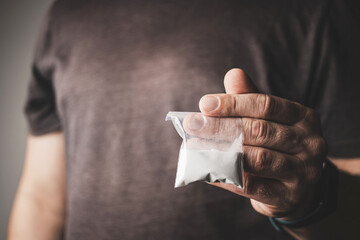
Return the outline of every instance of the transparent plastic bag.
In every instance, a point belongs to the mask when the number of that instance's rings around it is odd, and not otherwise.
[[[176,176],[175,187],[185,186],[193,182],[199,181],[212,182],[220,182],[233,184],[240,188],[243,188],[243,135],[241,118],[231,118],[209,117],[200,113],[190,112],[169,112],[166,117],[166,120],[171,120],[176,130],[183,140],[180,150]],[[195,130],[191,127],[195,124],[199,128]]]

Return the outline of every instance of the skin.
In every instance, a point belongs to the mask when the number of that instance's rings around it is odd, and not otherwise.
[[[61,239],[65,221],[65,156],[63,136],[62,132],[58,132],[37,136],[30,136],[28,137],[25,161],[22,174],[10,217],[8,231],[8,240],[19,240],[23,239],[34,240],[54,240]]]
[[[233,185],[222,183],[210,183],[213,185],[250,199],[253,208],[258,212],[266,216],[277,217],[284,220],[292,220],[304,216],[313,210],[319,202],[318,185],[322,170],[322,165],[327,155],[327,147],[326,142],[322,135],[319,117],[314,110],[295,102],[285,99],[260,93],[248,77],[245,72],[240,69],[232,69],[225,75],[224,83],[227,94],[212,94],[203,96],[199,103],[201,112],[206,116],[221,117],[214,120],[201,122],[201,118],[191,115],[184,120],[184,128],[191,134],[203,138],[210,138],[215,134],[223,140],[231,141],[238,125],[233,121],[222,121],[223,117],[241,118],[244,136],[244,188],[240,189]],[[299,230],[286,229],[293,235],[300,239],[313,237],[322,238],[321,233],[316,229],[307,228]],[[345,169],[353,175],[359,170],[360,162],[359,158],[344,162],[343,167],[340,161],[333,160],[340,169]]]
[[[279,217],[286,219],[292,219],[302,216],[312,208],[317,200],[313,197],[321,174],[322,164],[326,156],[326,143],[321,134],[321,128],[320,121],[315,111],[299,104],[282,98],[258,93],[247,93],[252,90],[257,91],[243,71],[239,70],[231,70],[225,77],[225,86],[227,94],[212,94],[202,97],[199,104],[202,113],[208,116],[225,117],[241,117],[244,135],[244,166],[246,171],[244,177],[244,188],[240,189],[232,185],[220,183],[213,184],[215,185],[251,199],[253,207],[260,213],[268,216]],[[211,138],[215,133],[223,138],[230,141],[235,124],[231,121],[224,121],[220,118],[207,122],[202,125],[197,122],[199,129],[191,128],[191,115],[184,123],[186,129],[190,134],[204,138]],[[247,87],[243,92],[243,86]]]
[[[281,98],[267,96],[258,93],[254,85],[241,69],[233,69],[226,74],[224,83],[227,94],[213,94],[222,101],[220,107],[214,111],[209,111],[200,103],[200,107],[203,113],[210,116],[225,116],[243,117],[243,124],[245,136],[244,140],[245,144],[244,148],[246,177],[245,189],[241,190],[231,185],[223,184],[213,184],[213,185],[249,198],[255,210],[267,216],[274,216],[290,219],[307,214],[317,201],[316,195],[320,166],[326,155],[326,144],[321,135],[319,120],[315,112],[308,108]],[[26,239],[47,240],[61,239],[66,219],[65,192],[65,152],[63,134],[58,132],[36,137],[29,136],[24,167],[11,215],[8,232],[8,240]],[[340,159],[330,158],[340,171],[339,194],[338,208],[335,213],[323,220],[306,227],[297,229],[286,229],[297,239],[356,239],[360,234],[358,224],[360,220],[360,187],[360,158],[348,159]],[[232,133],[237,125],[235,120],[232,125],[217,130]],[[213,126],[207,126],[196,133],[205,135],[214,130]],[[186,119],[185,126],[188,131],[198,131],[190,128],[192,119]],[[223,134],[228,138],[232,134]]]

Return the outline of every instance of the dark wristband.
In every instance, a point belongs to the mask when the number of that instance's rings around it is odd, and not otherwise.
[[[307,226],[311,224],[324,218],[336,210],[337,205],[338,187],[338,171],[336,167],[328,160],[326,160],[323,165],[323,169],[322,174],[320,181],[320,185],[321,197],[320,201],[316,209],[309,214],[301,218],[293,220],[287,221],[282,220],[275,218],[269,217],[269,219],[274,228],[279,232],[286,233],[282,226],[286,226],[290,228],[298,228]]]

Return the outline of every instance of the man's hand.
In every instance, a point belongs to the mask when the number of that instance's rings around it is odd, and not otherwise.
[[[238,117],[242,119],[242,123],[244,135],[244,188],[240,189],[233,185],[222,183],[213,183],[213,185],[220,187],[251,199],[252,206],[260,213],[267,216],[278,217],[287,220],[298,218],[304,216],[314,209],[319,200],[317,196],[317,186],[321,173],[323,163],[326,157],[327,149],[326,143],[322,135],[320,121],[315,111],[298,103],[281,98],[264,94],[249,92],[257,92],[257,90],[243,71],[239,69],[234,69],[229,71],[225,77],[225,86],[227,94],[212,94],[203,96],[199,103],[202,113],[208,116],[227,117]],[[194,127],[187,129],[191,134],[205,138],[214,134],[215,128],[218,136],[231,136],[231,131],[235,131],[235,126],[221,125],[220,129],[216,121],[207,123],[202,126],[197,120]]]

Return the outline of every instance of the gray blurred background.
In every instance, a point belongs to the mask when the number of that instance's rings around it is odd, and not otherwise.
[[[49,5],[53,1],[49,0],[34,0],[30,1],[10,0],[0,0],[0,240],[6,239],[7,225],[12,204],[22,169],[24,158],[26,138],[26,125],[23,113],[23,108],[26,94],[27,84],[30,74],[31,60],[39,26]]]

